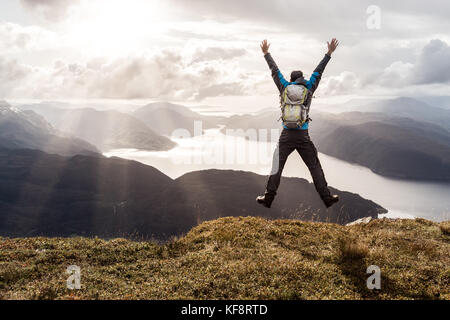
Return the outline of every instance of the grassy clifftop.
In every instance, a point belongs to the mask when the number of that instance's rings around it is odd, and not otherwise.
[[[232,218],[228,217],[203,223],[190,231],[187,235],[163,245],[147,242],[134,242],[122,239],[107,240],[84,238],[24,238],[14,239],[0,238],[0,298],[5,299],[217,299],[434,299],[450,299],[450,239],[448,223],[437,224],[422,219],[410,220],[374,220],[367,224],[344,226],[334,224],[279,220],[269,221],[261,218],[247,217]],[[70,265],[78,265],[81,269],[81,290],[68,290],[66,286],[66,268]],[[370,265],[378,265],[381,270],[381,290],[368,290],[366,284],[366,268]]]

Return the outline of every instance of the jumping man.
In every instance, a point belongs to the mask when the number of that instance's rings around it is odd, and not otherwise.
[[[328,51],[307,81],[303,76],[303,72],[298,70],[291,72],[290,83],[285,79],[268,51],[270,44],[265,40],[261,43],[261,48],[272,74],[272,77],[280,93],[281,109],[283,125],[283,129],[276,149],[274,154],[272,170],[266,186],[265,195],[257,197],[256,201],[269,209],[275,197],[285,163],[289,155],[295,150],[298,152],[310,171],[316,189],[327,208],[339,201],[339,196],[331,194],[329,189],[319,160],[317,151],[308,134],[309,120],[309,110],[314,92],[317,88],[323,72],[333,53],[340,43],[334,38],[328,43]]]

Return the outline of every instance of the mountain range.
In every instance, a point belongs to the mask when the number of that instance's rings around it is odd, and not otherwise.
[[[208,116],[197,113],[182,105],[163,102],[158,102],[156,103],[151,103],[136,110],[132,113],[136,118],[140,119],[155,131],[162,135],[166,135],[170,136],[176,130],[181,128],[189,131],[191,135],[195,135],[194,128],[194,121],[202,121],[202,129],[207,129],[214,128],[226,118],[215,116]]]
[[[316,110],[312,105],[311,115],[310,134],[319,151],[346,161],[368,167],[374,172],[387,177],[420,180],[450,181],[450,132],[447,127],[450,122],[450,111],[442,109],[430,107],[423,103],[409,98],[400,98],[366,105],[357,112],[327,113]],[[277,120],[280,115],[279,110],[261,112],[254,115],[241,115],[228,118],[222,131],[229,129],[281,129],[281,123]]]
[[[386,213],[385,209],[373,202],[362,198],[358,195],[333,189],[343,199],[339,204],[326,210],[310,182],[297,178],[283,178],[279,196],[270,210],[256,204],[255,197],[262,192],[266,177],[254,173],[224,170],[209,170],[192,172],[173,180],[156,169],[138,162],[116,158],[80,155],[65,157],[36,150],[1,148],[0,153],[0,235],[12,237],[27,236],[70,236],[74,235],[108,237],[138,237],[163,239],[186,232],[201,221],[214,219],[224,216],[259,216],[272,219],[283,218],[334,222],[344,224],[366,216],[377,217],[378,213]]]
[[[85,140],[93,144],[104,152],[114,149],[129,148],[153,151],[162,151],[172,149],[176,144],[168,138],[157,133],[140,120],[132,115],[112,110],[97,110],[89,107],[64,109],[53,106],[56,105],[42,103],[35,105],[25,105],[21,106],[21,110],[31,109],[45,117],[53,126],[63,132],[69,133]]]
[[[450,130],[450,110],[432,106],[419,100],[407,97],[401,97],[393,99],[379,100],[370,103],[357,106],[353,108],[360,112],[377,112],[386,114],[392,117],[403,117],[412,119],[422,123],[425,122],[440,126],[447,130]]]
[[[319,151],[342,160],[368,167],[374,172],[387,177],[405,179],[439,181],[450,181],[450,110],[434,107],[416,99],[402,97],[397,99],[375,100],[371,99],[355,100],[332,108],[335,112],[331,113],[318,110],[312,104],[310,133]],[[177,129],[185,129],[194,135],[194,121],[202,121],[202,130],[221,126],[224,133],[229,129],[281,129],[278,108],[268,109],[252,114],[223,117],[201,115],[182,105],[163,102],[152,103],[125,114],[112,111],[97,111],[92,109],[66,110],[54,110],[51,106],[34,108],[43,115],[57,128],[89,141],[103,150],[114,148],[134,148],[148,150],[167,150],[175,145],[164,136],[169,136]]]
[[[366,122],[358,121],[358,116],[342,114],[337,116],[322,115],[316,117],[321,124],[311,130],[311,134],[317,145],[318,150],[324,153],[343,160],[369,167],[374,173],[393,178],[421,180],[450,181],[450,133],[444,129],[424,123],[422,124],[413,120],[397,119],[380,120],[378,116],[365,115]],[[329,131],[330,126],[339,122],[344,123]]]
[[[99,152],[97,148],[91,144],[78,138],[62,133],[54,128],[41,116],[32,111],[22,111],[13,107],[4,101],[0,103],[0,147],[9,148],[21,148],[38,149],[50,153],[54,153],[64,155],[87,154],[95,154]]]

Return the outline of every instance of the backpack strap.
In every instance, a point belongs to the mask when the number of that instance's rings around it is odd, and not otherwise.
[[[306,103],[305,102],[306,96],[308,92],[308,90],[305,86],[305,89],[303,91],[302,100],[302,104]]]
[[[287,97],[287,85],[286,88],[284,90],[284,105],[286,105]]]

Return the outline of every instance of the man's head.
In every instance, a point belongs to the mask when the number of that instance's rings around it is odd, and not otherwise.
[[[291,73],[290,82],[293,82],[299,78],[303,77],[303,72],[299,70],[295,71],[292,71]]]

